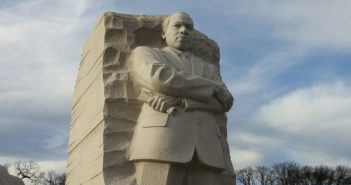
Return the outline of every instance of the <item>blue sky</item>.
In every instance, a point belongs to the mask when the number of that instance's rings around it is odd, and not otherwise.
[[[349,144],[351,125],[351,36],[351,1],[347,0],[332,1],[328,0],[299,0],[289,1],[265,0],[167,1],[145,0],[116,1],[104,0],[100,1],[86,0],[36,0],[8,1],[4,0],[0,5],[0,164],[20,159],[36,160],[44,168],[64,171],[67,148],[72,96],[83,44],[94,24],[102,13],[108,11],[132,14],[151,14],[162,15],[184,10],[191,15],[195,23],[195,28],[206,34],[218,43],[221,49],[221,69],[224,80],[235,97],[235,104],[228,114],[228,136],[234,168],[238,169],[251,165],[269,165],[287,160],[293,160],[301,164],[312,165],[324,164],[329,165],[351,165],[351,148]]]

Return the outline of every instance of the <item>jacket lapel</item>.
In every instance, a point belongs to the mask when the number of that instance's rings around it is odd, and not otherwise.
[[[163,52],[165,57],[166,57],[170,64],[177,68],[180,71],[185,71],[190,73],[192,72],[191,69],[190,69],[182,62],[180,57],[171,49],[167,47],[166,47],[162,49],[162,53]]]
[[[214,65],[207,63],[199,58],[194,56],[192,56],[191,65],[192,63],[192,74],[203,77],[209,79],[213,80],[214,69]]]

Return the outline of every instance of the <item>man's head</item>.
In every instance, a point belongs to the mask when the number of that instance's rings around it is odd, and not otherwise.
[[[184,51],[190,49],[192,42],[191,33],[193,30],[193,22],[190,16],[187,14],[183,12],[178,12],[169,16],[165,19],[163,23],[163,27],[162,38],[166,40],[167,46]]]

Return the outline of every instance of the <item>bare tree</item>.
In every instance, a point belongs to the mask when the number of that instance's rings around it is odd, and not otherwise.
[[[32,161],[16,161],[14,164],[14,168],[16,176],[23,180],[27,180],[31,183],[35,185],[36,185],[40,184],[43,178],[44,174],[45,173],[41,173],[39,169],[39,165],[36,163]]]
[[[236,172],[237,174],[237,182],[244,185],[252,185],[256,183],[262,185],[351,185],[351,168],[346,166],[338,166],[333,168],[323,165],[313,167],[309,166],[305,166],[301,167],[295,162],[288,161],[286,162],[274,164],[271,168],[263,166],[257,166],[254,171],[251,167],[247,167]]]
[[[273,169],[269,169],[269,171],[267,177],[267,185],[275,185],[276,183],[276,179],[275,178],[276,174],[275,176],[275,171]]]
[[[62,173],[64,174],[59,175],[56,177],[57,181],[57,184],[55,185],[65,185],[66,179],[66,173]]]
[[[300,172],[301,184],[306,185],[314,185],[313,174],[314,169],[312,167],[308,166],[302,166],[304,167],[300,168]]]
[[[270,173],[270,169],[264,166],[256,166],[255,173],[255,179],[262,185],[269,185],[269,181],[268,181]]]
[[[273,167],[274,171],[275,171],[277,183],[280,185],[299,185],[300,183],[300,178],[299,167],[297,163],[290,161],[291,162],[286,162],[274,164]]]
[[[255,185],[255,178],[254,176],[255,172],[251,167],[247,167],[247,168],[242,169],[237,172],[237,180],[244,185]]]
[[[313,183],[316,185],[332,185],[333,183],[334,171],[327,166],[323,165],[322,165],[315,167],[313,173],[312,172],[313,179]]]
[[[66,174],[65,173],[61,174],[57,174],[56,172],[52,171],[48,171],[45,176],[44,179],[43,185],[65,185],[66,178]]]
[[[349,167],[343,166],[337,166],[335,169],[334,177],[335,183],[335,185],[350,185],[351,183],[351,169]]]

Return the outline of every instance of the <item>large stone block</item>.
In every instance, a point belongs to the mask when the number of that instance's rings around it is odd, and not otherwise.
[[[135,184],[135,165],[127,160],[126,153],[131,140],[138,116],[143,102],[138,99],[140,89],[135,84],[127,61],[133,49],[138,46],[161,47],[166,45],[161,37],[162,27],[161,23],[165,16],[143,15],[131,15],[108,12],[102,15],[94,27],[84,45],[73,97],[67,169],[67,178],[66,185],[130,185]],[[216,43],[203,34],[195,30],[194,40],[195,44],[191,52],[206,62],[219,66],[219,49]],[[231,185],[236,183],[230,166],[228,171],[223,174],[223,185]],[[226,125],[220,125],[221,134],[226,137]],[[229,146],[225,138],[223,142],[225,146]],[[229,156],[229,148],[227,147],[226,152]]]

